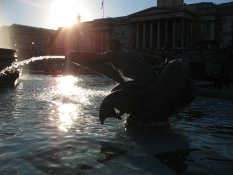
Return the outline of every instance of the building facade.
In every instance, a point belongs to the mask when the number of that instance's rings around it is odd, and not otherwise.
[[[49,52],[51,44],[51,41],[56,32],[53,30],[51,30],[40,28],[15,24],[14,24],[10,26],[5,26],[0,28],[1,47],[11,48],[17,50],[18,56],[21,59],[27,59],[33,56],[49,55]]]
[[[139,52],[148,52],[153,54],[160,50],[177,49],[212,49],[232,47],[233,29],[233,2],[221,4],[217,5],[213,3],[208,3],[184,4],[184,0],[158,0],[157,6],[149,8],[127,16],[115,18],[107,18],[81,23],[79,31],[80,33],[79,50],[98,52],[102,52],[108,50],[107,43],[109,39],[116,38],[120,40],[125,49],[132,49]]]
[[[195,38],[194,26],[196,21],[196,16],[193,12],[186,9],[182,9],[178,8],[178,9],[151,8],[141,12],[139,12],[130,16],[131,20],[130,19],[133,30],[134,38],[133,44],[134,42],[133,48],[136,50],[156,50],[160,49],[183,48],[192,48]]]
[[[83,23],[80,24],[80,29],[79,29],[81,36],[78,42],[78,48],[80,51],[103,52],[108,50],[108,40],[114,38],[119,40],[122,44],[124,49],[131,50],[144,54],[151,54],[164,57],[187,57],[191,67],[191,75],[195,77],[213,77],[224,69],[232,76],[233,74],[231,67],[232,67],[232,61],[228,64],[226,60],[222,57],[232,57],[233,39],[233,2],[220,4],[216,4],[209,2],[190,4],[185,4],[183,0],[158,0],[157,6],[146,9],[127,16],[115,18],[106,18]]]
[[[158,7],[153,7],[136,13],[129,16],[133,28],[134,42],[133,48],[136,50],[146,50],[173,49],[210,48],[219,48],[232,47],[232,35],[233,13],[233,3],[228,3],[224,4],[216,5],[212,3],[202,3],[187,5],[182,5],[182,1],[175,6],[169,6],[169,4],[161,5]]]
[[[122,44],[125,49],[131,49],[132,43],[132,30],[130,22],[128,17],[120,17],[118,18],[107,18],[95,20],[94,21],[81,23],[79,29],[80,35],[80,39],[78,42],[78,50],[83,51],[89,51],[98,53],[103,52],[108,50],[108,41],[111,39],[118,39]]]
[[[77,19],[77,24],[70,28],[61,28],[57,30],[51,30],[19,25],[14,25],[7,27],[2,27],[0,32],[1,38],[0,44],[11,45],[7,47],[18,49],[22,56],[42,55],[49,54],[63,55],[72,50],[98,52],[103,52],[108,50],[108,41],[113,38],[119,40],[125,49],[130,50],[134,50],[138,52],[156,54],[162,50],[201,49],[232,48],[233,43],[233,2],[221,4],[206,3],[185,4],[183,0],[157,0],[157,6],[152,7],[126,16],[114,18],[106,18],[80,23],[80,15]]]

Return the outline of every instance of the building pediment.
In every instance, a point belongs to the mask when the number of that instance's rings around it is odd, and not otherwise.
[[[158,14],[162,13],[166,13],[176,11],[179,9],[169,8],[164,8],[152,7],[138,12],[136,13],[134,13],[128,16],[132,17],[143,16]]]
[[[148,9],[129,15],[130,19],[131,22],[140,21],[144,21],[157,19],[168,18],[173,18],[180,17],[189,18],[193,18],[197,15],[195,12],[184,7],[174,8],[163,8],[153,7]]]

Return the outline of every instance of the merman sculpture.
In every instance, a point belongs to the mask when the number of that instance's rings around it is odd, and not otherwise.
[[[188,76],[181,60],[174,60],[169,62],[163,71],[159,76],[158,79],[153,82],[148,86],[143,88],[135,88],[132,86],[127,86],[117,90],[108,95],[103,101],[100,107],[99,117],[102,124],[103,124],[107,117],[114,117],[119,118],[124,113],[130,114],[128,120],[137,122],[140,122],[144,124],[148,124],[167,121],[169,117],[173,115],[178,112],[193,101],[194,97],[194,86],[191,80]],[[114,112],[116,108],[121,112]]]
[[[80,64],[107,76],[119,83],[119,85],[113,89],[111,93],[104,99],[100,107],[99,114],[100,121],[103,125],[106,118],[113,117],[120,119],[122,114],[126,113],[129,114],[128,120],[132,123],[139,123],[147,125],[160,122],[168,121],[168,118],[182,109],[193,101],[195,89],[193,84],[185,68],[183,61],[179,59],[168,62],[163,71],[159,75],[144,61],[142,57],[133,52],[125,51],[121,51],[121,45],[115,41],[110,44],[110,51],[105,53],[99,54],[84,52],[70,52],[67,57],[67,60],[73,62]],[[124,80],[126,76],[128,80]],[[115,109],[119,110],[117,113]]]

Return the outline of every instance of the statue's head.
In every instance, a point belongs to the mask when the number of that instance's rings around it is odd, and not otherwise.
[[[104,125],[104,122],[107,118],[112,117],[112,118],[116,118],[120,119],[120,118],[114,108],[112,107],[109,108],[101,107],[99,113],[99,119],[102,125],[103,123]]]
[[[121,115],[126,112],[125,111],[123,106],[127,106],[123,103],[125,101],[124,97],[126,93],[120,90],[113,92],[106,97],[105,98],[102,102],[100,106],[99,113],[99,119],[102,125],[107,118],[111,117],[114,118],[121,119]]]

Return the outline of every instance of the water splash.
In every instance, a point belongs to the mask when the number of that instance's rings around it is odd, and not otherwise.
[[[33,57],[29,59],[20,61],[16,61],[14,62],[9,66],[5,68],[0,72],[0,76],[4,75],[8,72],[13,72],[17,69],[22,66],[28,65],[28,64],[33,62],[36,61],[42,60],[55,59],[65,59],[65,56],[60,56],[54,55],[56,56],[52,55],[47,55],[49,56],[43,56]]]

